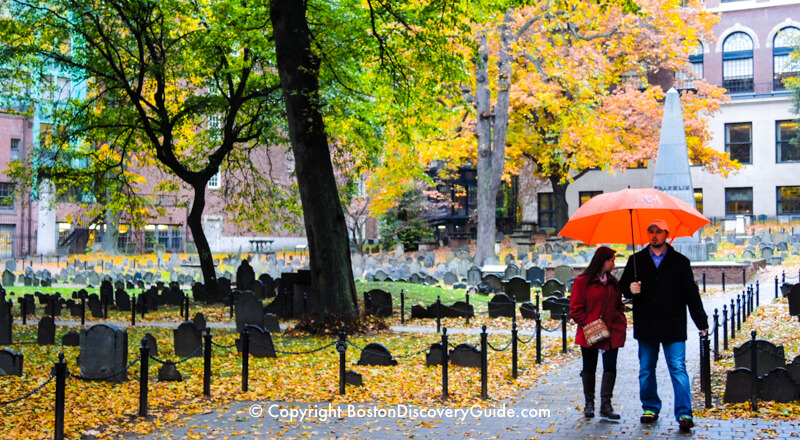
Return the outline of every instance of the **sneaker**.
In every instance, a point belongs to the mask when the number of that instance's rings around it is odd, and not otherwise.
[[[687,415],[685,415],[680,417],[679,422],[679,429],[684,432],[689,432],[694,425],[692,417]]]
[[[658,418],[658,414],[657,414],[652,411],[644,411],[644,412],[640,418],[641,423],[646,424],[652,423],[656,421]]]

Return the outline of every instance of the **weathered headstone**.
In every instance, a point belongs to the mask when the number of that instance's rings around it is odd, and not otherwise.
[[[481,276],[482,274],[480,268],[476,266],[473,266],[468,269],[467,276],[467,281],[469,285],[475,286],[481,283]]]
[[[503,283],[501,279],[497,276],[493,274],[488,274],[483,277],[481,285],[487,285],[489,293],[499,292],[503,292]]]
[[[566,284],[557,279],[549,279],[543,284],[542,289],[542,296],[545,297],[553,296],[562,297],[565,295],[566,288]]]
[[[166,362],[159,368],[158,375],[158,382],[182,381],[182,376],[174,362]]]
[[[760,398],[767,401],[773,401],[781,403],[786,403],[791,402],[797,399],[798,391],[797,386],[793,380],[789,371],[785,368],[774,368],[762,378],[760,378],[761,383]]]
[[[272,313],[265,313],[263,318],[265,331],[266,330],[271,333],[280,333],[281,331],[280,325],[279,323],[278,316]]]
[[[538,282],[540,286],[544,281],[545,273],[543,269],[537,266],[531,266],[526,271],[526,280],[532,284]]]
[[[192,321],[202,333],[206,330],[207,326],[205,317],[203,313],[199,312],[197,312],[193,318]]]
[[[37,336],[37,345],[55,345],[55,333],[56,329],[54,319],[50,316],[43,316],[40,320],[38,325]]]
[[[0,301],[0,345],[9,345],[12,343],[13,331],[12,333],[13,323],[12,305],[11,301]]]
[[[783,346],[777,346],[766,340],[756,340],[755,343],[757,368],[756,372],[757,376],[763,376],[774,368],[785,368],[785,356]],[[734,347],[734,359],[736,368],[751,368],[751,349],[753,349],[753,341],[748,340],[739,347]]]
[[[529,301],[526,301],[521,304],[519,308],[522,318],[529,319],[537,319],[537,309],[536,305]]]
[[[481,368],[481,352],[474,345],[466,343],[461,343],[448,353],[452,364],[464,367],[475,368]]]
[[[510,297],[518,302],[530,301],[530,291],[531,287],[529,282],[523,278],[518,276],[515,276],[508,280],[504,285],[504,292]]]
[[[242,261],[236,272],[236,279],[237,289],[242,290],[248,290],[252,284],[255,280],[255,274],[253,269],[248,260],[242,260]]]
[[[277,357],[272,339],[270,333],[259,326],[248,325],[249,351],[250,355],[257,358],[275,358]],[[241,338],[236,339],[237,351],[242,352],[242,342]]]
[[[191,321],[187,321],[180,324],[177,329],[173,329],[174,345],[174,349],[176,356],[183,358],[190,357],[197,357],[202,356],[202,334],[199,328]]]
[[[383,317],[390,317],[393,313],[393,306],[391,294],[380,289],[374,289],[364,293],[365,314]]]
[[[752,372],[747,368],[737,368],[727,372],[726,377],[724,400],[725,403],[741,403],[749,401],[752,396],[751,385],[752,387]],[[757,380],[757,387],[760,388],[760,380]]]
[[[81,330],[80,339],[80,354],[77,358],[81,376],[92,379],[120,382],[127,380],[128,347],[128,336],[126,331],[109,324],[99,324]]]
[[[559,266],[555,268],[554,273],[554,278],[560,281],[565,284],[575,277],[574,270],[571,266]]]
[[[2,278],[2,286],[9,287],[13,287],[16,280],[16,279],[15,275],[9,270],[7,269],[3,271]]]
[[[249,291],[239,293],[235,297],[235,315],[237,332],[241,333],[245,325],[252,325],[264,328],[263,319],[264,312],[261,300]]]
[[[361,355],[357,365],[369,366],[395,366],[398,362],[393,357],[387,347],[379,343],[370,343],[365,346],[361,352]]]
[[[347,370],[345,373],[345,382],[347,385],[358,386],[363,386],[363,380],[362,375],[352,370]]]
[[[550,315],[551,319],[561,319],[561,317],[565,315],[569,318],[570,308],[570,302],[569,298],[561,298],[552,296],[546,298],[542,303],[542,310],[550,311]]]
[[[23,372],[23,365],[24,355],[8,348],[0,349],[0,376],[7,375],[22,376]]]
[[[442,365],[442,357],[443,353],[442,348],[442,342],[436,342],[430,346],[429,350],[426,356],[426,366]]]
[[[80,336],[77,331],[73,329],[68,332],[62,336],[62,346],[79,346],[80,340]]]
[[[511,298],[507,295],[503,293],[496,293],[488,303],[489,318],[502,317],[513,317],[515,312],[514,304]]]

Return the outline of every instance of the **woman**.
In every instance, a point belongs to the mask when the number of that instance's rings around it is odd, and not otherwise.
[[[588,418],[594,417],[595,377],[598,355],[602,350],[603,370],[600,395],[601,399],[600,416],[612,419],[620,419],[619,415],[614,412],[611,402],[616,376],[616,364],[618,349],[625,345],[627,321],[624,312],[624,306],[617,279],[610,273],[615,267],[615,251],[602,245],[596,251],[587,269],[574,281],[571,293],[571,317],[578,325],[575,341],[581,348],[583,367],[581,374],[585,398],[584,415]],[[601,317],[604,322],[610,333],[610,337],[590,346],[583,333],[583,327]]]

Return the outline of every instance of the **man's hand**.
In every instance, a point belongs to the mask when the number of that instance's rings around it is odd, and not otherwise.
[[[636,281],[638,282],[632,282],[630,285],[630,290],[633,295],[635,295],[641,293],[641,281]]]
[[[699,331],[700,337],[704,337],[708,336],[708,329],[704,329]]]

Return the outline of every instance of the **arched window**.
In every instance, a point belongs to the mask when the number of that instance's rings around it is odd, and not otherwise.
[[[723,87],[727,89],[729,93],[748,92],[753,92],[753,42],[750,36],[743,32],[735,32],[728,36],[723,43]]]
[[[704,77],[703,66],[703,46],[701,42],[697,41],[689,55],[689,74],[680,71],[676,72],[675,80],[675,87],[680,90],[694,88],[694,80],[701,79]]]
[[[785,90],[783,79],[796,76],[800,73],[800,63],[792,60],[791,53],[797,47],[800,42],[800,29],[793,27],[787,27],[780,30],[775,36],[773,42],[773,90]]]

